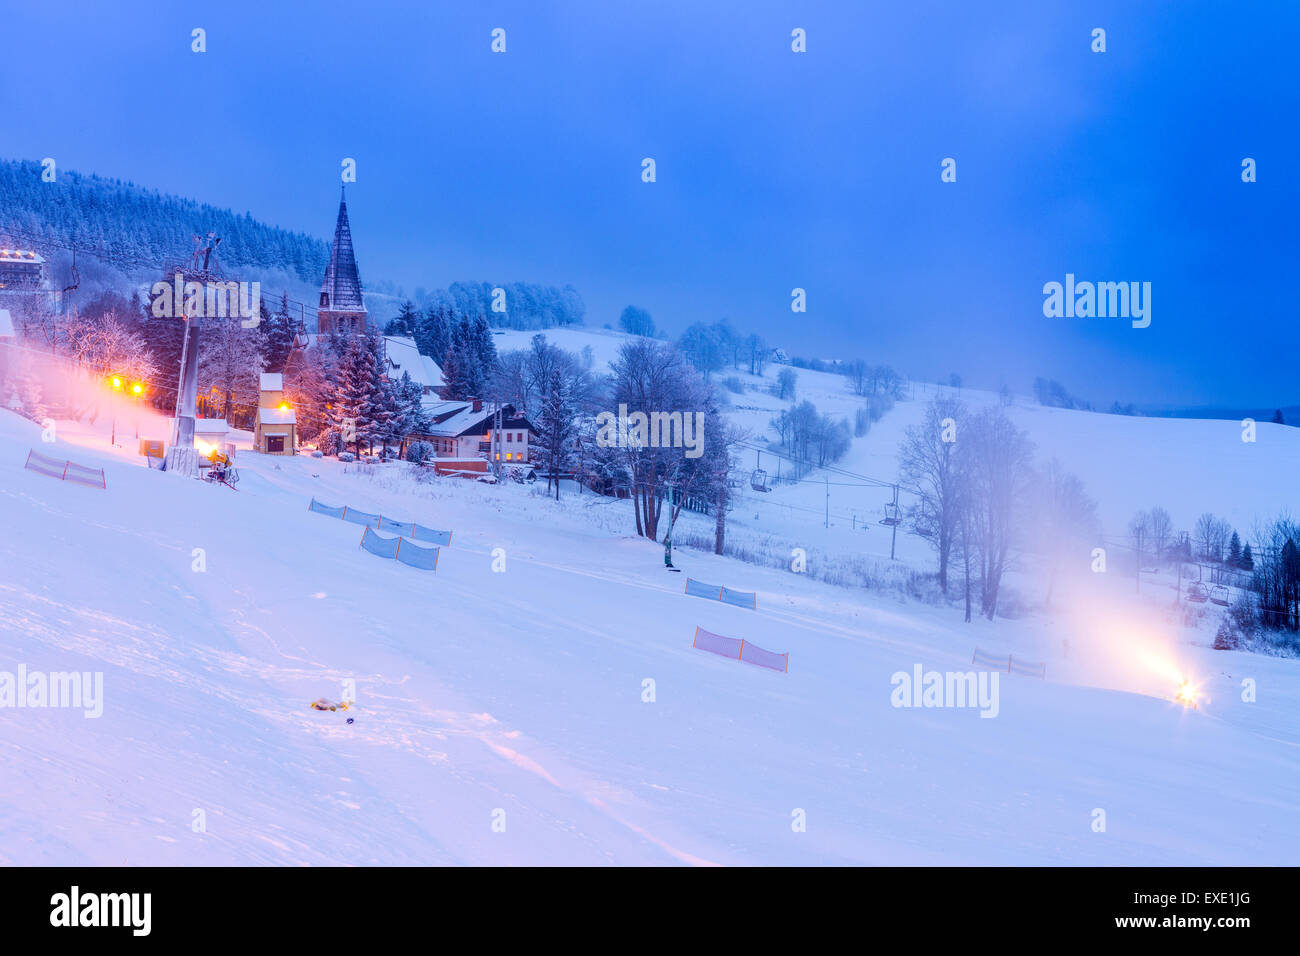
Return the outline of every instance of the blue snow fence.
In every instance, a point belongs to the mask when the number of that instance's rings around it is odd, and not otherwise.
[[[737,606],[756,610],[756,592],[745,592],[706,583],[688,578],[686,583],[685,594],[719,601]]]
[[[313,498],[309,506],[309,510],[318,513],[324,514],[331,517],[338,518],[342,518],[345,509],[342,507],[332,507],[318,502]]]
[[[708,584],[688,578],[686,584],[685,594],[717,600],[720,600],[723,589],[719,586]]]
[[[405,537],[413,537],[414,524],[410,522],[404,522],[381,515],[378,524],[378,529],[388,533]]]
[[[348,506],[338,507],[328,506],[317,501],[313,498],[309,506],[309,510],[395,535],[435,545],[449,546],[453,532],[428,528],[413,522],[407,522],[377,514],[366,513]]]
[[[721,595],[719,599],[723,602],[737,606],[756,610],[756,592],[744,592],[724,587],[721,590]]]
[[[418,545],[407,539],[399,539],[399,544],[395,557],[397,561],[412,567],[424,570],[436,571],[439,551],[438,547],[425,547]]]
[[[452,532],[431,529],[417,524],[413,525],[413,533],[411,536],[417,540],[428,542],[438,545],[449,546],[451,540]]]
[[[394,560],[409,566],[424,570],[436,571],[439,549],[423,547],[404,537],[388,537],[367,526],[364,531],[360,544],[363,549],[377,556]]]
[[[384,558],[395,558],[402,538],[388,538],[376,532],[367,525],[360,543],[361,547],[371,553]]]
[[[380,516],[377,514],[372,514],[353,509],[349,507],[345,506],[342,516],[343,520],[353,523],[365,525],[372,528],[378,527]]]

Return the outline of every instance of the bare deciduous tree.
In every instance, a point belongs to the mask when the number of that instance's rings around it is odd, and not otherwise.
[[[929,532],[927,536],[938,553],[938,571],[940,588],[947,592],[949,563],[959,519],[960,474],[956,454],[956,442],[944,439],[959,439],[968,413],[965,404],[952,396],[939,396],[927,405],[922,425],[908,427],[900,451],[900,478],[917,494],[919,501],[910,516],[915,526]]]
[[[996,615],[1002,579],[1018,541],[1032,477],[1032,444],[1025,433],[1014,424],[1000,408],[988,407],[973,415],[960,438],[960,454],[968,459],[965,464],[967,506],[970,510],[972,546],[979,560],[981,613],[991,621]]]
[[[1044,604],[1050,606],[1054,588],[1062,564],[1073,554],[1086,553],[1087,541],[1098,532],[1097,503],[1086,494],[1082,481],[1075,475],[1064,470],[1057,459],[1052,458],[1042,470],[1036,483],[1037,493],[1035,530],[1048,564],[1048,587]]]

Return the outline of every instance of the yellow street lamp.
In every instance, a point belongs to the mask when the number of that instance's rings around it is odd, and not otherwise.
[[[112,411],[112,418],[110,444],[116,446],[116,416],[117,406],[116,399],[111,399]],[[123,385],[122,379],[116,375],[110,376],[110,385],[115,393],[120,393],[122,389]]]

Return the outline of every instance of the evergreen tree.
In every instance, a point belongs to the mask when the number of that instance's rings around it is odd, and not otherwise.
[[[1284,416],[1281,410],[1277,408],[1271,421],[1276,424],[1285,424]]]
[[[452,327],[450,349],[457,367],[457,373],[460,395],[456,396],[463,399],[483,397],[485,382],[485,370],[480,357],[480,347],[476,340],[474,324],[466,315],[460,315]]]
[[[1234,530],[1232,533],[1229,544],[1227,562],[1231,566],[1236,567],[1240,567],[1242,553],[1240,539],[1238,533]]]
[[[359,455],[362,443],[370,444],[379,435],[377,421],[387,423],[387,416],[384,409],[376,355],[377,348],[373,335],[359,334],[347,337],[337,370],[336,383],[331,412],[331,424],[347,437]]]
[[[263,341],[262,349],[268,371],[281,372],[291,350],[294,337],[290,315],[287,293],[284,293],[278,310],[271,312],[263,302],[260,329]]]
[[[391,417],[388,432],[388,439],[396,443],[412,433],[422,433],[428,431],[429,423],[423,409],[421,387],[411,380],[409,373],[404,371],[400,380],[386,382],[391,410]]]
[[[440,362],[451,344],[451,313],[445,306],[437,305],[431,307],[423,317],[417,319],[413,333],[418,351]]]
[[[407,300],[402,305],[397,316],[388,323],[384,330],[385,335],[408,337],[413,337],[418,324],[422,321],[422,316],[412,301]]]
[[[474,357],[481,370],[482,377],[485,382],[490,381],[496,371],[498,364],[498,358],[494,339],[488,319],[485,315],[479,314],[470,325],[469,335]]]
[[[446,400],[453,401],[464,400],[470,396],[463,378],[461,363],[455,348],[449,345],[445,351],[441,365],[445,383],[441,391],[441,397]]]
[[[1254,562],[1252,550],[1248,541],[1242,551],[1240,562],[1240,566],[1243,570],[1254,571]]]

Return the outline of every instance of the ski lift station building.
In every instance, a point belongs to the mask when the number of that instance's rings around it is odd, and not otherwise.
[[[259,387],[259,402],[254,434],[254,450],[263,454],[296,455],[296,414],[285,399],[283,389],[283,376],[279,373],[261,373]]]

